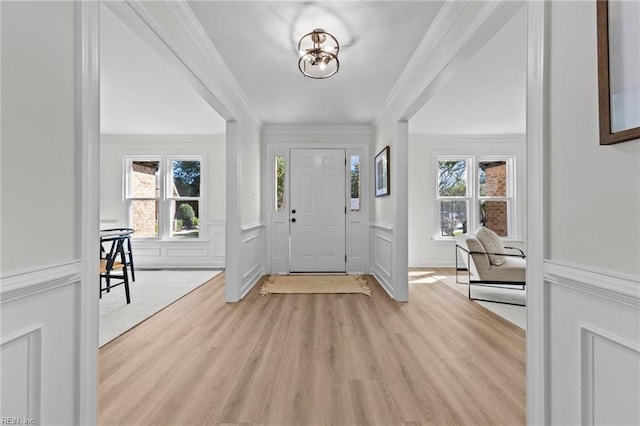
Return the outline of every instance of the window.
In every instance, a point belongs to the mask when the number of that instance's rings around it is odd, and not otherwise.
[[[126,204],[129,226],[135,230],[134,238],[196,238],[200,237],[199,222],[201,215],[201,195],[202,191],[201,176],[201,158],[186,158],[150,157],[148,158],[127,158],[125,162],[126,166]]]
[[[478,163],[478,180],[479,222],[484,226],[494,231],[498,235],[504,237],[508,236],[510,202],[507,167],[507,161],[487,161]]]
[[[351,211],[360,211],[360,155],[351,155],[350,158],[350,199]]]
[[[286,167],[285,157],[281,155],[276,155],[274,158],[275,162],[274,167],[274,181],[275,185],[274,200],[275,212],[281,212],[285,211],[285,165]]]
[[[158,213],[160,197],[160,180],[159,176],[160,162],[156,160],[129,161],[128,174],[129,226],[135,230],[134,235],[136,237],[153,238],[158,236]]]
[[[171,237],[184,237],[197,238],[199,235],[199,218],[200,194],[201,186],[200,182],[201,170],[201,163],[197,160],[170,160],[169,167],[170,178],[169,181],[171,186],[168,198],[170,202],[171,232]]]
[[[439,235],[444,237],[465,233],[468,217],[469,200],[468,181],[467,175],[469,161],[462,159],[458,160],[446,160],[438,161],[438,190],[440,226],[440,230]]]
[[[480,225],[485,226],[503,237],[511,236],[513,201],[513,157],[505,158],[488,158],[472,156],[454,158],[439,157],[437,161],[438,173],[437,203],[439,216],[439,224],[438,237],[449,237],[468,232],[472,232]]]

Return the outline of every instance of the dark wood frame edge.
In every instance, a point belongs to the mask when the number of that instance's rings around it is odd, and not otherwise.
[[[376,167],[376,163],[378,158],[382,153],[386,151],[387,165],[386,181],[387,187],[387,192],[383,194],[379,194],[375,193],[376,189],[375,187],[376,179],[374,179],[374,193],[375,197],[379,197],[391,195],[390,194],[390,146],[386,145],[378,154],[375,155],[374,160],[374,177],[377,172]]]
[[[640,138],[640,127],[634,128],[612,133],[611,128],[610,91],[609,66],[608,7],[608,0],[597,0],[597,30],[598,76],[599,114],[600,140],[600,145],[611,145]]]

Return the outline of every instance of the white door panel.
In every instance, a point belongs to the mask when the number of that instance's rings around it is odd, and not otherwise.
[[[346,272],[345,256],[346,252],[345,225],[345,192],[346,184],[345,149],[290,149],[290,190],[291,194],[290,213],[290,272]]]

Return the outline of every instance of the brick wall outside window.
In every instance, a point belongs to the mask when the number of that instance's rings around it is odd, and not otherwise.
[[[502,162],[493,165],[489,165],[484,168],[486,175],[485,196],[490,197],[505,197],[507,194],[507,176],[506,163]],[[486,221],[485,226],[495,232],[500,236],[507,236],[508,227],[507,212],[507,201],[491,201],[487,200],[484,204],[486,216]]]
[[[134,237],[157,237],[158,215],[158,209],[157,200],[133,200],[132,205],[131,218],[133,227],[135,231]],[[133,161],[130,185],[131,194],[141,198],[156,198],[156,175],[157,167],[149,166]]]

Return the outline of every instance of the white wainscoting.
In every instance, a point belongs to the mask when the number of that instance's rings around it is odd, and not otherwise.
[[[20,419],[24,425],[31,418],[35,424],[78,424],[79,400],[77,381],[79,366],[77,355],[79,351],[79,307],[80,261],[73,261],[55,265],[10,273],[2,277],[0,287],[0,299],[2,315],[2,329],[0,341],[0,353],[2,376],[1,406],[3,419]]]
[[[254,224],[248,226],[242,227],[242,269],[241,298],[243,298],[253,287],[264,273],[264,261],[263,257],[264,249],[264,224]]]
[[[225,221],[211,221],[206,223],[206,231],[203,239],[183,240],[150,240],[132,239],[132,246],[135,267],[148,268],[225,268]]]
[[[371,250],[370,250],[372,261],[370,272],[377,280],[391,297],[394,298],[395,290],[392,277],[393,229],[391,225],[376,223],[370,225],[371,237],[370,235]]]
[[[271,230],[271,250],[269,251],[271,263],[270,269],[272,274],[286,275],[289,271],[289,220],[287,214],[273,213],[273,216]]]
[[[348,235],[348,244],[347,249],[348,257],[347,272],[351,274],[364,274],[366,269],[365,267],[367,258],[365,249],[366,247],[365,241],[366,241],[367,228],[361,217],[352,214],[347,227]]]
[[[638,277],[627,276],[556,262],[546,261],[545,266],[545,281],[548,296],[546,313],[548,322],[550,357],[549,361],[550,405],[549,424],[580,424],[587,425],[602,424],[621,425],[640,424],[640,312],[640,281]]]

